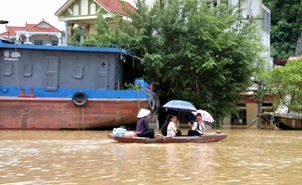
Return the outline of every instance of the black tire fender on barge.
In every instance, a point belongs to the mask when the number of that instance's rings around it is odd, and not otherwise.
[[[148,101],[148,109],[154,111],[155,107],[155,101],[152,95],[149,95],[148,99],[147,103]]]
[[[88,100],[88,99],[87,95],[83,92],[81,91],[77,91],[79,92],[74,93],[72,97],[72,101],[75,106],[79,107],[83,107],[87,104]]]
[[[155,92],[151,91],[149,91],[148,102],[148,109],[154,111],[154,110],[158,110],[160,107],[160,101],[158,96]]]

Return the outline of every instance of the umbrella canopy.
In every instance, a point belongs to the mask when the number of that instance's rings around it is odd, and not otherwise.
[[[186,101],[178,100],[172,100],[170,101],[163,106],[163,108],[165,108],[178,111],[184,111],[188,112],[197,111],[197,109],[190,103]]]
[[[214,120],[213,118],[207,111],[203,110],[198,110],[194,112],[191,112],[195,115],[197,115],[199,112],[202,116],[202,120],[204,121],[211,122],[211,123],[215,121]]]

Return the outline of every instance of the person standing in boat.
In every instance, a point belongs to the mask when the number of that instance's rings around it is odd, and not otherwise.
[[[179,124],[179,121],[177,121],[177,118],[174,114],[170,120],[169,124],[167,128],[167,137],[175,137],[177,133],[178,133],[177,128]]]
[[[148,115],[150,114],[150,110],[145,109],[141,108],[137,116],[139,120],[138,121],[136,127],[136,132],[138,137],[145,137],[154,138],[154,131],[153,129],[149,129],[148,121],[147,116]]]
[[[188,131],[188,136],[194,136],[198,135],[197,136],[201,135],[206,134],[207,130],[206,132],[206,128],[203,121],[202,120],[202,115],[199,113],[197,113],[197,118],[193,124],[192,129]]]
[[[165,122],[161,129],[161,133],[163,136],[167,136],[167,132],[168,126],[171,121],[171,119],[172,119],[174,115],[169,114],[167,117]],[[182,135],[181,130],[176,127],[177,129],[176,128],[177,134],[176,132],[175,136],[180,136]]]

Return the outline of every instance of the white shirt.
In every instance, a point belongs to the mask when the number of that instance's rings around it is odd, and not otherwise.
[[[201,134],[203,134],[202,130],[203,130],[201,125],[199,123],[195,122],[193,124],[192,130],[196,130],[197,131]],[[197,127],[197,126],[198,126],[199,127]],[[197,129],[198,128],[198,131]]]
[[[176,133],[173,131],[176,130],[176,124],[175,123],[171,121],[168,126],[167,129],[167,137],[175,137]]]

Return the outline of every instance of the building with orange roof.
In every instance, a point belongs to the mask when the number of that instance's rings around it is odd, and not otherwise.
[[[22,26],[7,26],[6,24],[6,32],[1,33],[0,36],[14,41],[21,42],[26,42],[37,45],[57,45],[61,44],[62,35],[61,31],[50,24],[43,19],[42,21],[37,24],[30,24],[26,23],[24,27]]]
[[[66,42],[71,41],[73,34],[72,30],[68,27],[72,27],[76,24],[81,26],[85,26],[86,33],[96,33],[95,25],[97,20],[97,13],[102,10],[105,10],[106,14],[103,16],[109,24],[110,29],[115,29],[116,25],[115,21],[113,19],[114,14],[118,14],[125,20],[130,20],[127,16],[126,8],[130,9],[131,11],[135,11],[135,9],[132,5],[127,2],[122,2],[122,3],[118,0],[68,0],[55,12],[55,16],[57,16],[59,21],[64,21],[66,26],[65,30],[67,30],[65,34],[67,35],[65,38]]]

